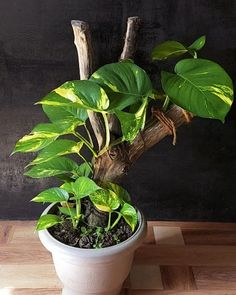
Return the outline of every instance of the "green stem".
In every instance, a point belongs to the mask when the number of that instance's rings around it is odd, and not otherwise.
[[[80,214],[81,210],[81,204],[80,199],[76,199],[76,215],[77,219]],[[78,218],[76,221],[76,228],[79,222]]]
[[[84,127],[86,131],[87,135],[89,139],[90,144],[93,148],[94,146],[91,135],[85,123],[84,126]]]
[[[111,216],[112,212],[110,210],[108,218],[108,224],[105,230],[108,231],[110,230],[111,226]]]
[[[109,125],[106,113],[102,113],[102,114],[104,121],[106,134],[106,138],[105,147],[109,148],[108,147],[110,142],[110,136]]]
[[[165,99],[164,103],[162,107],[163,111],[167,111],[168,105],[169,107],[170,100],[168,94]]]
[[[102,115],[104,119],[105,126],[106,138],[105,146],[102,149],[98,154],[98,156],[100,156],[108,150],[109,150],[110,146],[109,147],[110,140],[110,136],[109,125],[108,120],[106,116],[106,113],[102,113]]]
[[[97,157],[98,156],[94,149],[93,148],[90,144],[83,136],[78,133],[75,132],[74,134],[73,132],[74,136],[75,136],[81,140],[88,148],[90,150],[94,156],[95,157]]]
[[[114,212],[118,214],[118,216],[114,223],[112,224],[111,229],[112,229],[117,225],[120,220],[122,216],[119,212]]]
[[[76,223],[72,215],[72,213],[69,205],[67,201],[66,204],[66,205],[71,217],[72,223],[74,230],[76,227]]]

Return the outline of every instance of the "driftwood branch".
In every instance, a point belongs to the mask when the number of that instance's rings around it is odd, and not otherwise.
[[[141,19],[137,16],[133,16],[135,17],[129,17],[127,21],[127,27],[126,31],[124,44],[122,53],[120,57],[120,60],[131,59],[133,59],[136,50],[137,34],[140,27]],[[113,115],[109,115],[109,127],[112,134],[116,137],[121,135],[120,125],[117,118]]]
[[[92,62],[92,47],[90,30],[88,24],[85,22],[77,20],[72,20],[71,23],[73,29],[74,35],[74,43],[77,49],[79,64],[80,80],[87,80],[91,74],[93,69]],[[88,114],[90,122],[98,143],[99,150],[101,149],[104,143],[105,139],[105,131],[104,127],[103,122],[98,114],[88,110]]]
[[[170,128],[158,120],[153,120],[151,124],[142,131],[140,133],[132,144],[125,142],[112,147],[112,148],[94,160],[94,179],[117,181],[124,175],[125,175],[132,165],[141,155],[168,135],[171,135]],[[87,79],[91,73],[92,69],[92,50],[90,33],[88,25],[86,23],[79,21],[72,21],[72,25],[75,37],[75,43],[78,53],[81,79]],[[140,23],[140,19],[137,17],[132,17],[128,19],[127,28],[124,46],[120,59],[133,58],[135,50],[137,37],[137,33]],[[174,104],[165,114],[173,123],[173,127],[177,128],[183,124],[187,123],[191,120],[192,115]],[[97,113],[89,112],[89,118],[100,148],[103,146],[105,137],[105,132],[103,123]],[[111,116],[110,121],[110,127],[114,132],[117,122]]]
[[[124,45],[122,53],[120,57],[120,60],[128,59],[132,59],[134,56],[136,50],[137,34],[140,27],[141,20],[139,17],[135,16],[136,17],[129,17],[127,23],[127,27]]]

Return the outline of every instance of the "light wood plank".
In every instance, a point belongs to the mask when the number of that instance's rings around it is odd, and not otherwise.
[[[61,295],[61,289],[55,288],[51,289],[53,288],[2,288],[4,289],[0,289],[0,295]]]
[[[153,290],[159,289],[163,289],[162,279],[161,276],[160,267],[157,265],[144,265],[134,264],[131,271],[130,276],[130,288],[134,290],[137,289],[151,289],[149,290],[155,289]]]
[[[235,293],[236,291],[236,267],[193,267],[193,271],[197,287],[200,290],[206,290],[204,289],[211,290],[225,290],[226,286],[231,289],[235,289]]]
[[[36,264],[35,265],[31,265],[17,265],[17,267],[12,265],[0,265],[0,288],[35,288],[60,288],[61,284],[55,273],[54,265],[50,264],[46,264],[40,267]]]
[[[199,245],[197,246],[193,245],[189,246],[164,246],[143,245],[136,251],[135,260],[136,263],[154,264],[165,265],[177,265],[200,266],[236,266],[236,247],[232,246],[203,246]]]
[[[182,234],[181,228],[179,227],[175,227],[153,226],[153,230],[155,239],[157,245],[184,245],[184,240]]]

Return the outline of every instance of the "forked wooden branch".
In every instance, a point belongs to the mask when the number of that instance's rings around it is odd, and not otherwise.
[[[72,20],[71,23],[73,29],[74,35],[74,43],[77,49],[79,64],[80,80],[87,80],[91,74],[93,70],[92,49],[90,29],[87,23],[83,21],[76,20]],[[88,114],[90,122],[98,143],[98,147],[100,151],[105,141],[105,131],[102,119],[100,118],[99,114],[92,111],[88,111]]]
[[[137,16],[133,16],[135,17],[129,17],[127,21],[127,27],[126,31],[124,44],[122,53],[120,57],[120,60],[131,59],[133,59],[136,50],[137,34],[140,27],[141,19]],[[114,115],[110,115],[109,118],[109,124],[110,132],[116,137],[121,136],[122,134],[120,129],[120,125],[118,120]]]
[[[132,144],[124,143],[114,146],[107,152],[104,153],[94,160],[94,178],[101,180],[117,181],[124,175],[125,175],[133,163],[146,151],[165,137],[170,134],[170,129],[161,122],[156,120],[154,120],[152,124],[141,131],[135,140]],[[86,23],[78,21],[72,21],[72,25],[75,37],[75,42],[78,52],[80,68],[80,75],[82,79],[87,79],[91,73],[92,66],[91,43],[89,28]],[[122,59],[133,58],[140,21],[139,17],[132,17],[128,19],[126,36],[123,51],[120,58]],[[192,117],[192,115],[174,104],[166,113],[167,117],[172,120],[174,127],[176,128],[190,121]],[[103,123],[97,115],[96,113],[90,112],[89,117],[100,148],[104,145],[105,133]],[[111,127],[114,128],[113,121],[111,118]]]

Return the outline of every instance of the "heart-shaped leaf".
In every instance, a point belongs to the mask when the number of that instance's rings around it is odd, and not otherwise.
[[[125,220],[130,226],[132,230],[133,232],[136,226],[138,221],[138,217],[137,212],[133,206],[127,203],[125,203],[122,207],[120,211],[121,214]]]
[[[106,182],[104,185],[105,188],[110,190],[114,192],[120,199],[121,200],[125,202],[128,202],[128,204],[131,200],[129,193],[122,187],[119,185],[115,183],[110,182]]]
[[[70,123],[71,124],[77,123],[80,124],[84,123],[87,120],[88,116],[87,112],[85,109],[73,106],[67,107],[63,106],[65,107],[43,105],[43,110],[46,114],[47,115],[51,122],[60,124],[61,121]]]
[[[43,163],[36,165],[29,170],[23,175],[29,176],[33,178],[41,178],[64,174],[76,174],[76,170],[78,169],[78,164],[71,159],[64,157],[59,157],[50,160],[44,163]]]
[[[176,64],[175,69],[176,75],[168,72],[162,72],[162,87],[166,93],[174,103],[198,116],[206,118],[212,118],[221,120],[223,122],[232,104],[233,98],[233,87],[231,79],[222,67],[212,61],[201,59],[185,59]]]
[[[45,190],[32,199],[31,201],[36,202],[47,202],[51,203],[56,202],[60,202],[67,201],[69,198],[69,194],[64,190],[60,188],[56,187]]]
[[[152,91],[152,85],[150,80],[148,76],[145,71],[136,65],[132,63],[128,62],[119,62],[117,63],[107,64],[99,69],[91,76],[90,80],[94,81],[104,88],[109,98],[110,102],[109,110],[119,109],[120,110],[124,109],[124,108],[137,102],[144,97],[151,95]]]
[[[77,214],[76,215],[76,210],[75,208],[71,208],[69,209],[65,207],[58,207],[60,211],[61,212],[66,215],[71,216],[73,218],[75,218]]]
[[[164,60],[168,58],[177,57],[182,55],[189,51],[188,50],[184,45],[179,42],[175,41],[166,41],[162,43],[157,45],[153,50],[152,53],[152,59],[155,60]]]
[[[31,165],[39,164],[45,162],[46,162],[54,158],[64,155],[74,153],[79,153],[83,145],[83,142],[78,142],[80,143],[71,140],[63,139],[58,139],[43,149],[38,155],[30,164]]]
[[[72,199],[80,199],[89,195],[101,188],[94,182],[94,181],[87,177],[79,177],[73,184],[72,182],[72,186],[75,197]]]
[[[131,142],[135,139],[140,130],[144,129],[146,118],[146,111],[148,103],[148,102],[147,98],[143,100],[143,102],[136,113],[130,113],[118,110],[115,111],[115,113],[118,118],[120,122],[122,131],[123,139],[124,140]]]
[[[112,191],[107,189],[101,189],[97,191],[90,195],[90,198],[93,203],[95,206],[97,208],[102,211],[107,212],[111,212],[117,209],[120,205],[120,200],[118,196]]]
[[[55,225],[62,222],[62,220],[59,216],[51,214],[46,214],[48,215],[44,215],[40,217],[37,223],[36,230],[41,230],[46,229]]]
[[[41,100],[39,103],[45,105],[63,106],[68,107],[79,107],[92,110],[99,112],[103,111],[107,109],[109,105],[109,100],[104,90],[96,83],[92,81],[84,80],[76,80],[74,81],[69,81],[63,84]]]

